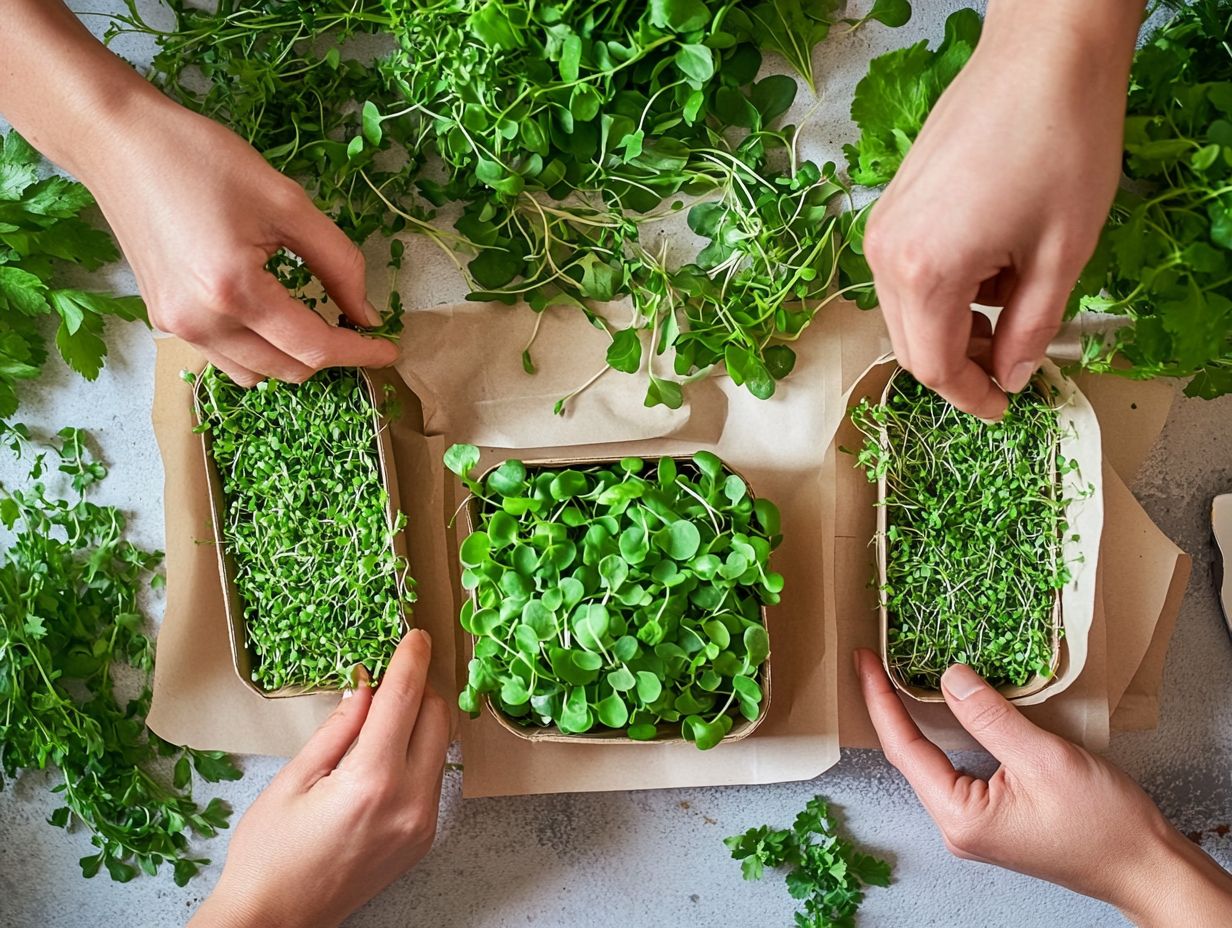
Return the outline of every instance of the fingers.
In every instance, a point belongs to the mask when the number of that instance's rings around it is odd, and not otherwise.
[[[237,363],[224,354],[206,349],[202,346],[198,347],[202,347],[203,353],[207,361],[215,367],[222,371],[234,382],[238,385],[247,388],[254,386],[263,379],[261,375]]]
[[[1035,767],[1043,758],[1051,758],[1059,747],[1068,743],[1052,734],[1044,731],[1029,721],[998,692],[966,665],[954,664],[942,676],[942,690],[949,708],[962,726],[997,759],[1010,769]]]
[[[408,762],[413,776],[425,778],[440,776],[443,769],[450,738],[450,713],[446,701],[428,685],[426,689],[408,749]]]
[[[291,357],[260,336],[249,330],[230,331],[225,337],[217,337],[215,341],[224,343],[227,358],[260,379],[271,377],[284,382],[301,383],[315,373],[314,369]],[[252,386],[254,382],[241,385]]]
[[[369,714],[373,696],[365,672],[354,690],[347,691],[332,714],[322,724],[300,751],[284,768],[283,774],[305,789],[334,770],[359,735]]]
[[[427,676],[431,654],[431,639],[423,629],[413,629],[401,641],[374,695],[371,709],[356,746],[356,755],[389,757],[394,756],[403,761],[409,749],[412,733],[415,729],[427,684]]]
[[[888,760],[903,774],[931,815],[937,820],[948,809],[959,777],[945,754],[924,736],[911,718],[898,695],[894,690],[877,656],[865,648],[855,651],[856,669],[869,715]]]
[[[993,369],[999,383],[1010,393],[1020,393],[1041,365],[1049,344],[1059,329],[1073,280],[1062,275],[1038,271],[1023,277],[1017,284],[998,320],[994,336],[993,355]]]
[[[397,347],[383,339],[367,337],[355,331],[332,326],[287,293],[285,289],[270,274],[262,274],[262,280],[258,288],[259,301],[249,324],[257,334],[301,364],[314,371],[334,366],[379,367],[393,363],[397,357]]]
[[[362,252],[333,221],[315,207],[305,193],[301,205],[281,225],[283,242],[301,258],[323,285],[326,291],[346,316],[357,325],[372,327],[380,325],[381,317],[367,298],[366,265]]]

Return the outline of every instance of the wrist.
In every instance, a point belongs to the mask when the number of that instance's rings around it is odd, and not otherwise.
[[[1105,899],[1116,907],[1138,928],[1168,928],[1182,924],[1189,928],[1215,928],[1232,923],[1232,877],[1198,847],[1165,822],[1161,819],[1153,838],[1131,864],[1123,869],[1117,882]]]
[[[1109,83],[1123,93],[1139,29],[1143,20],[1145,0],[1085,0],[1081,4],[1069,0],[990,0],[979,48],[990,51],[993,57],[1002,62],[1045,54],[1049,65],[1068,62],[1081,69],[1087,79],[1107,78]]]

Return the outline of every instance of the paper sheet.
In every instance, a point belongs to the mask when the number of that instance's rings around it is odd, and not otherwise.
[[[800,343],[796,375],[770,404],[758,401],[726,380],[714,381],[727,395],[728,418],[719,441],[709,444],[666,439],[620,445],[619,454],[653,455],[711,449],[748,479],[757,494],[773,500],[782,510],[784,542],[772,559],[786,581],[782,602],[768,610],[773,690],[767,718],[750,738],[702,752],[688,744],[595,744],[530,743],[506,731],[487,715],[462,722],[464,796],[480,796],[773,782],[814,778],[838,760],[834,625],[820,621],[827,592],[824,569],[828,541],[824,528],[825,493],[833,487],[827,476],[830,414],[824,400],[837,389],[837,344],[818,339]],[[611,445],[568,447],[569,455],[613,454]],[[560,448],[523,448],[517,453],[527,458],[558,456]],[[486,449],[485,462],[509,457],[510,451]],[[459,648],[467,646],[459,630]]]
[[[560,416],[552,411],[558,399],[580,388],[602,371],[610,337],[589,323],[581,310],[557,306],[537,315],[525,308],[494,303],[436,306],[408,313],[398,370],[423,402],[427,434],[465,435],[472,443],[497,447],[561,447],[672,436],[701,444],[716,441],[723,429],[727,400],[715,379],[690,385],[681,410],[644,406],[645,376],[609,370],[575,396]],[[614,328],[625,328],[628,309],[619,303],[602,308]],[[531,353],[537,369],[530,375],[522,368],[521,351],[539,323]],[[659,357],[655,370],[669,367],[669,362]]]
[[[174,339],[158,339],[153,421],[165,468],[167,602],[157,645],[153,700],[147,724],[164,739],[198,748],[289,756],[298,750],[338,701],[332,694],[270,699],[251,692],[234,672],[217,561],[215,555],[200,438],[192,432],[191,388],[179,378],[181,369],[200,370],[204,360],[189,345]],[[425,438],[416,424],[417,403],[409,391],[401,398],[405,413],[392,433],[401,501],[408,518],[408,555],[418,586],[413,622],[431,633],[434,643],[432,683],[443,693],[453,696],[453,598],[444,528],[446,518],[441,438]]]

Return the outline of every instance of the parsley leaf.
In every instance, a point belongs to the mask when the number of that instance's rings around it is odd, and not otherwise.
[[[229,810],[218,798],[201,807],[192,796],[190,766],[206,781],[235,779],[241,774],[224,754],[173,746],[147,730],[143,721],[149,707],[153,643],[144,633],[139,599],[161,560],[161,553],[144,550],[125,538],[125,518],[117,509],[90,502],[86,491],[106,477],[106,468],[90,456],[83,431],[65,428],[51,447],[37,446],[25,425],[0,427],[5,445],[19,457],[30,459],[28,484],[18,487],[0,486],[0,523],[9,536],[0,556],[0,786],[28,770],[56,769],[62,782],[53,789],[64,801],[48,821],[59,828],[84,827],[95,850],[79,862],[86,878],[106,869],[113,880],[125,882],[170,862],[176,883],[182,886],[206,860],[192,855],[189,835],[210,836],[226,826]],[[125,667],[141,673],[140,692],[131,700],[117,692],[116,675]],[[65,499],[49,490],[49,461],[72,487],[75,495]],[[160,773],[165,763],[173,765],[170,786]]]
[[[745,880],[760,880],[766,867],[791,867],[785,879],[789,895],[802,902],[802,911],[795,913],[794,924],[799,928],[851,928],[863,896],[863,885],[889,886],[891,865],[884,861],[857,851],[853,843],[838,834],[838,821],[824,798],[818,795],[808,802],[789,829],[777,830],[763,825],[724,840],[733,858],[741,861]]]
[[[91,271],[119,258],[119,251],[109,233],[92,225],[80,216],[95,202],[83,185],[57,175],[40,179],[42,159],[16,131],[0,138],[0,425],[17,411],[17,382],[36,377],[47,357],[42,317],[57,315],[60,323],[55,336],[56,348],[69,366],[88,379],[96,378],[106,357],[106,346],[101,337],[105,317],[145,321],[145,311],[140,299],[60,287],[63,266],[74,265]]]

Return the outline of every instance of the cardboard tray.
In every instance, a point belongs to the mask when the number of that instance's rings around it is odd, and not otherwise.
[[[1036,695],[1053,682],[1060,666],[1064,647],[1062,605],[1062,590],[1054,591],[1052,619],[1052,656],[1048,675],[1038,673],[1024,684],[1015,686],[1005,685],[997,689],[1010,701]],[[890,620],[884,598],[878,595],[878,605],[880,632],[880,648],[883,665],[895,688],[921,703],[944,703],[945,699],[940,691],[916,686],[903,679],[896,668],[890,662],[888,637]],[[876,559],[879,587],[884,587],[887,581],[887,539],[888,517],[885,505],[886,493],[886,479],[884,474],[878,479],[878,493],[876,543]],[[1060,445],[1059,439],[1053,446],[1049,460],[1049,479],[1054,495],[1058,492],[1057,461]],[[1032,382],[1033,389],[1051,405],[1055,401],[1049,385],[1043,378],[1037,376]],[[888,401],[899,375],[905,373],[903,367],[896,367],[882,391],[881,401],[883,405]],[[880,434],[880,443],[884,449],[888,444],[887,431],[883,425]]]
[[[212,435],[207,429],[199,432],[208,491],[211,501],[211,522],[223,589],[223,597],[234,670],[248,689],[266,698],[282,698],[337,691],[321,687],[288,686],[273,690],[264,690],[253,681],[252,675],[257,659],[247,640],[243,603],[235,585],[236,567],[225,539],[226,502],[221,480],[212,452]],[[391,550],[409,566],[396,577],[398,592],[403,598],[402,621],[404,632],[412,627],[405,602],[406,578],[410,572],[404,533],[392,531],[401,508],[388,421],[379,409],[385,384],[391,382],[389,372],[356,368],[356,372],[372,406],[373,434],[382,485],[387,492],[386,519],[392,535]],[[200,392],[201,380],[198,376],[192,391],[193,404],[192,419],[195,431],[203,425]]]
[[[522,726],[502,713],[492,702],[489,694],[482,694],[481,699],[484,709],[505,730],[524,740],[535,742],[653,745],[669,743],[687,743],[676,725],[660,725],[660,737],[645,741],[634,740],[617,731],[593,731],[577,734],[565,734],[555,726]],[[741,741],[750,736],[765,719],[771,700],[771,666],[774,651],[771,645],[770,654],[760,668],[758,678],[763,694],[757,718],[751,721],[741,715],[734,717],[733,727],[718,743],[723,744]],[[521,460],[529,472],[601,465],[617,464],[620,458],[592,456],[530,459]],[[479,500],[472,495],[465,500],[466,534],[476,531],[480,523]],[[691,469],[695,468],[690,454],[666,454],[653,457],[669,457]],[[744,480],[751,500],[755,500],[756,496],[748,480],[724,461],[723,468]],[[761,604],[759,610],[763,627],[769,632],[765,604]],[[484,471],[478,479],[481,484],[490,473],[500,466],[499,462]],[[478,607],[477,594],[473,590],[463,592]],[[476,636],[467,635],[473,653]],[[464,536],[458,539],[459,545],[465,540]]]

